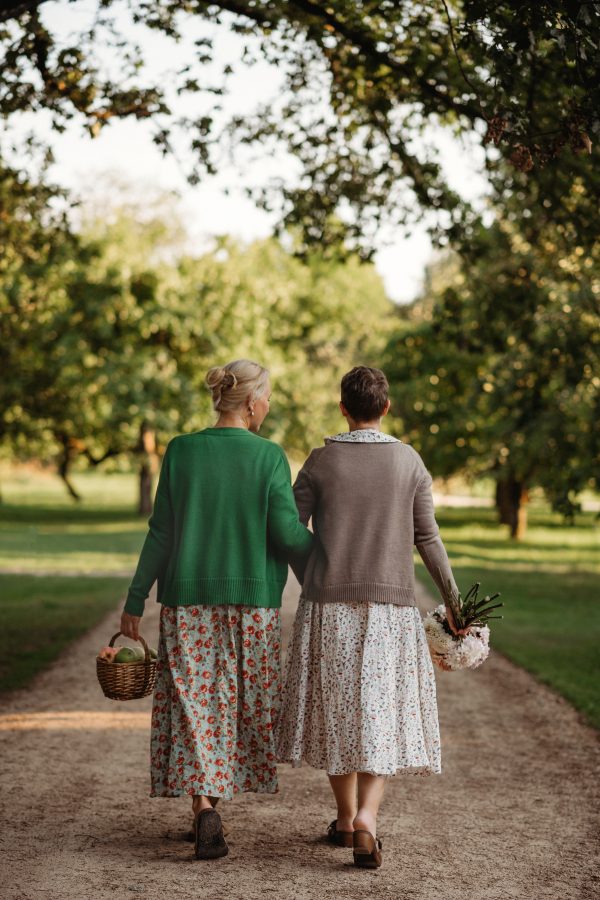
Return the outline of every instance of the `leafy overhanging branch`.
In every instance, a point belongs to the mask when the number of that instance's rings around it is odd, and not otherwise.
[[[450,210],[453,223],[434,221],[433,230],[447,228],[452,236],[466,232],[474,217],[449,188],[439,164],[433,164],[422,135],[431,123],[475,134],[483,144],[498,206],[506,194],[526,188],[531,199],[559,198],[569,191],[574,179],[590,172],[589,154],[600,131],[600,3],[557,4],[551,0],[514,6],[490,0],[436,1],[404,4],[301,0],[186,2],[130,0],[131,19],[176,41],[190,22],[232,30],[243,40],[247,65],[260,55],[285,74],[285,100],[261,111],[263,131],[269,131],[274,146],[285,147],[302,163],[301,176],[284,184],[274,181],[264,190],[263,205],[283,206],[282,224],[302,230],[307,244],[337,240],[343,221],[349,245],[367,257],[381,222],[402,223],[411,203],[422,211]],[[226,135],[235,129],[237,145],[261,141],[254,111],[225,123],[216,98],[223,91],[232,63],[222,64],[222,84],[208,86],[199,76],[205,65],[216,63],[209,38],[197,40],[197,60],[173,73],[173,93],[182,96],[205,93],[208,111],[202,115],[177,117],[161,85],[146,84],[135,59],[126,64],[118,84],[97,75],[97,45],[114,25],[110,13],[117,0],[98,0],[96,29],[71,48],[58,48],[41,3],[15,3],[5,6],[0,30],[5,53],[4,84],[0,89],[0,112],[7,116],[22,109],[51,109],[57,129],[75,115],[82,115],[92,137],[116,118],[145,118],[156,123],[155,142],[166,152],[172,152],[172,133],[185,134],[196,162],[189,174],[193,182],[220,169]],[[317,102],[328,112],[308,142],[301,115],[314,101],[315,84],[321,89]],[[348,168],[347,142],[351,153],[367,157]],[[323,176],[321,146],[327,149],[328,173]],[[396,180],[411,188],[402,194],[390,187]],[[115,46],[126,47],[130,38],[114,36]],[[31,77],[32,63],[42,84]]]

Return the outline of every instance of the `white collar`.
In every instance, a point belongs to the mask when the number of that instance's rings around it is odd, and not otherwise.
[[[324,439],[325,444],[336,442],[373,443],[384,443],[401,442],[397,438],[373,428],[357,429],[353,431],[340,433],[335,435],[329,436]]]

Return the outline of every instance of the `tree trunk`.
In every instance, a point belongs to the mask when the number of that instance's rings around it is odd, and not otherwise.
[[[59,461],[59,474],[65,484],[70,495],[75,501],[80,502],[81,497],[70,480],[69,473],[71,465],[78,453],[78,442],[70,437],[64,435],[60,437],[63,448],[62,454]]]
[[[528,490],[523,483],[518,483],[520,492],[518,499],[518,503],[514,523],[511,523],[511,538],[516,539],[520,539],[524,537],[527,529],[527,504],[529,499]]]
[[[500,523],[509,525],[511,539],[519,540],[525,535],[527,524],[527,513],[528,491],[524,483],[518,480],[511,474],[508,478],[497,482],[496,491],[496,505],[498,510]]]
[[[496,508],[498,513],[498,519],[500,524],[509,524],[510,518],[510,492],[508,489],[508,482],[505,480],[500,480],[496,482],[495,499]]]
[[[153,505],[152,498],[152,490],[153,476],[156,469],[156,449],[155,432],[145,421],[140,425],[139,450],[142,455],[139,477],[139,493],[138,514],[144,516],[148,516],[151,514]]]

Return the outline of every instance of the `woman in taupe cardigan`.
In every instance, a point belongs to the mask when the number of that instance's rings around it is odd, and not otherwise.
[[[324,447],[312,450],[293,487],[302,523],[311,520],[317,540],[306,567],[289,651],[282,712],[277,729],[278,759],[299,766],[303,760],[327,771],[337,805],[337,817],[328,829],[331,842],[352,848],[356,866],[381,866],[381,843],[376,837],[376,820],[387,776],[399,773],[438,774],[442,770],[434,672],[419,611],[415,603],[413,548],[415,544],[440,593],[449,582],[456,587],[434,514],[430,475],[415,449],[380,430],[380,421],[389,408],[387,379],[381,370],[360,366],[342,378],[340,407],[350,431],[327,438]]]

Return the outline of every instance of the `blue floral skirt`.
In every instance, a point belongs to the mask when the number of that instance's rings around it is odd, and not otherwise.
[[[161,607],[161,608],[156,684],[153,699],[151,734],[151,797],[171,797],[185,795],[205,795],[231,799],[236,793],[245,791],[273,793],[278,790],[273,729],[279,709],[281,692],[280,669],[280,609],[226,605]]]

